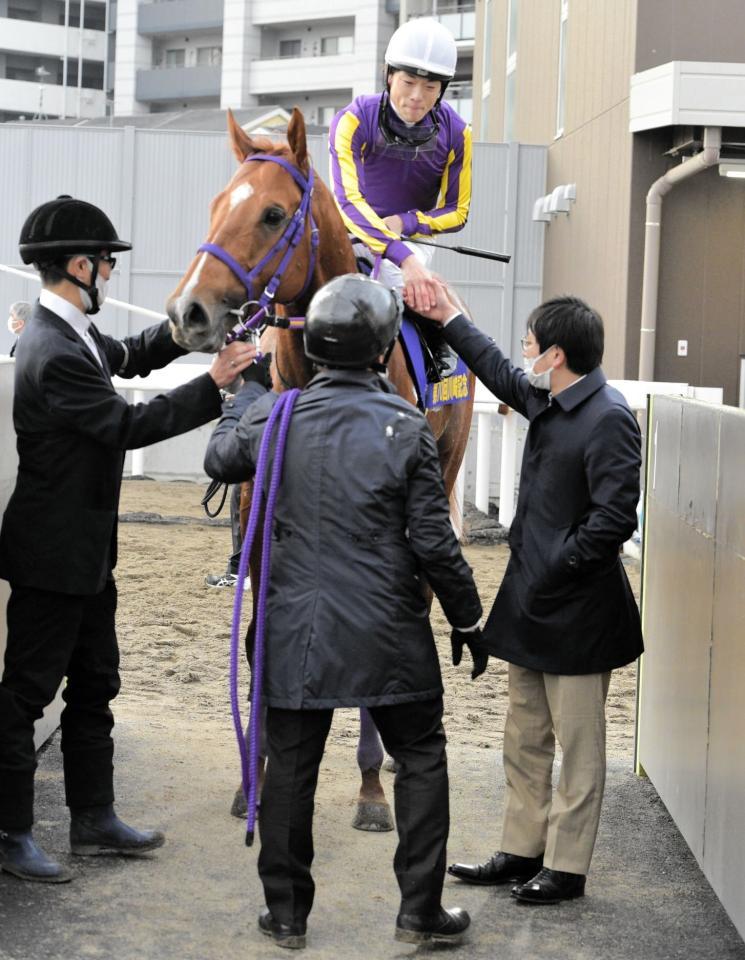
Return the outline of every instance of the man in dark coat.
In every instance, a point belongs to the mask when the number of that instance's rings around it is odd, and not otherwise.
[[[112,387],[111,375],[144,376],[186,352],[174,344],[166,321],[119,342],[101,333],[89,320],[105,298],[105,284],[116,262],[111,253],[132,248],[119,238],[104,212],[89,204],[64,196],[41,206],[30,215],[22,229],[20,251],[24,262],[37,265],[44,287],[17,348],[13,415],[19,456],[17,483],[4,515],[0,537],[0,575],[12,586],[7,611],[8,632],[4,674],[0,686],[0,867],[23,879],[61,883],[71,876],[44,854],[32,837],[35,758],[33,727],[66,676],[61,727],[66,799],[71,811],[70,843],[73,854],[136,854],[162,845],[162,833],[129,828],[114,813],[112,715],[109,705],[120,688],[115,627],[116,589],[113,577],[117,546],[117,510],[125,451],[181,434],[215,418],[220,413],[220,391],[253,359],[254,348],[235,344],[217,357],[207,373],[147,404],[129,405]]]
[[[519,900],[543,904],[582,895],[595,841],[605,780],[605,703],[611,670],[632,662],[643,650],[638,610],[618,552],[634,532],[640,488],[640,432],[623,395],[608,385],[602,370],[603,330],[601,317],[577,297],[560,297],[546,302],[531,314],[524,343],[525,370],[513,366],[495,344],[459,312],[442,288],[431,318],[445,321],[445,338],[495,396],[531,421],[524,450],[517,510],[510,531],[510,562],[483,633],[491,654],[509,662],[509,702],[504,735],[505,798],[501,850],[482,865],[453,864],[448,872],[464,881],[485,884],[521,881],[512,891]],[[551,781],[555,739],[562,745],[561,777],[553,797]]]
[[[453,627],[454,663],[466,643],[474,657],[474,678],[487,667],[478,627],[482,609],[471,572],[452,530],[435,441],[423,415],[396,394],[377,363],[397,334],[401,307],[396,294],[368,277],[350,275],[334,280],[313,297],[305,324],[305,350],[321,367],[295,404],[287,441],[282,480],[276,505],[266,625],[265,700],[267,704],[268,762],[260,812],[261,852],[258,866],[269,910],[260,916],[259,928],[284,946],[303,947],[315,888],[311,877],[313,801],[319,767],[335,707],[368,707],[386,748],[397,763],[395,804],[399,841],[394,867],[402,894],[395,937],[406,942],[457,941],[470,922],[465,911],[441,908],[449,814],[441,674],[422,585],[426,577]],[[253,476],[264,426],[277,395],[269,394],[242,416],[239,402],[225,412],[208,446],[204,468],[210,476],[234,483]]]

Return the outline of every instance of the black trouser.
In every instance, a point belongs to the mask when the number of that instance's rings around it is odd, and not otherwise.
[[[446,846],[449,829],[449,800],[445,735],[442,723],[442,698],[434,700],[369,708],[387,751],[398,764],[394,787],[395,813],[399,839],[393,867],[401,890],[401,912],[435,916],[440,908],[446,861]],[[313,858],[312,818],[319,767],[333,716],[333,710],[292,711],[269,708],[267,712],[268,760],[260,810],[261,848],[258,865],[268,907],[274,918],[283,923],[304,923],[312,907],[315,887],[310,871]]]
[[[68,595],[27,587],[12,587],[7,609],[8,638],[3,678],[0,684],[0,828],[25,831],[33,824],[34,777],[36,760],[33,738],[34,723],[53,699],[64,676],[68,676],[63,696],[66,705],[61,716],[61,745],[63,753],[66,802],[71,808],[113,803],[113,716],[108,705],[119,692],[119,654],[115,631],[116,588],[112,579],[101,593],[91,596]]]

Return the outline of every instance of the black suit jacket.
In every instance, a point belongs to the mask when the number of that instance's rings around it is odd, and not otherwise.
[[[639,427],[622,394],[608,385],[600,367],[550,400],[548,392],[532,388],[524,372],[511,364],[490,338],[461,316],[445,326],[445,337],[493,394],[530,420],[523,457],[518,502],[509,537],[511,558],[484,632],[494,655],[529,669],[558,674],[581,674],[603,672],[633,661],[643,650],[639,613],[618,553],[622,544],[630,538],[637,524],[636,509],[640,493],[641,445]]]
[[[0,537],[0,576],[15,586],[31,586],[62,593],[88,595],[100,592],[116,563],[118,505],[124,453],[177,435],[210,421],[220,414],[220,393],[208,373],[145,404],[129,405],[115,390],[110,380],[113,372],[125,377],[144,376],[185,353],[171,339],[167,320],[121,342],[90,328],[103,362],[103,370],[79,336],[67,322],[38,303],[17,344],[13,414],[19,460],[17,483],[4,515]]]

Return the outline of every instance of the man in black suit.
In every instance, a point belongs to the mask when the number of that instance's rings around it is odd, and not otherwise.
[[[235,343],[218,354],[208,372],[147,404],[130,405],[112,388],[111,375],[144,376],[186,352],[174,344],[166,321],[120,342],[101,333],[88,319],[102,304],[117,251],[129,251],[102,210],[82,201],[63,196],[39,207],[28,217],[21,234],[20,251],[24,263],[35,263],[44,287],[17,348],[13,417],[19,456],[17,483],[6,510],[0,533],[0,576],[11,583],[7,612],[8,640],[0,692],[0,868],[27,881],[63,882],[71,877],[39,848],[32,836],[35,757],[32,728],[66,676],[61,729],[66,799],[71,811],[70,841],[73,855],[136,854],[161,846],[163,833],[129,828],[114,813],[112,715],[109,705],[119,690],[118,649],[115,631],[116,588],[113,577],[117,546],[117,511],[125,451],[184,433],[220,415],[222,389],[254,359],[254,347]]]
[[[448,873],[464,881],[479,884],[518,883],[511,892],[519,901],[541,904],[582,896],[595,842],[605,781],[605,703],[611,671],[635,660],[643,650],[639,613],[618,553],[635,528],[640,482],[640,430],[623,396],[608,385],[601,367],[604,339],[602,319],[577,297],[557,297],[539,306],[529,317],[524,345],[524,369],[513,366],[491,339],[460,314],[443,287],[430,317],[444,323],[444,337],[492,393],[529,420],[516,513],[510,531],[510,561],[483,633],[491,654],[509,662],[509,701],[504,734],[505,797],[501,849],[483,864],[453,864]],[[552,791],[552,769],[556,739],[562,747],[561,775],[556,791]]]

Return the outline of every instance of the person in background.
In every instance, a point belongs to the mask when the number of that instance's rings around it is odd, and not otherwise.
[[[385,54],[385,89],[380,93],[360,96],[336,115],[329,130],[330,172],[335,200],[360,257],[383,256],[379,279],[392,288],[406,287],[409,310],[420,314],[435,298],[435,282],[428,267],[434,248],[406,241],[416,238],[430,240],[442,234],[461,230],[466,225],[471,199],[471,128],[442,97],[456,72],[457,48],[451,32],[435,19],[423,17],[410,20],[393,33]],[[438,380],[452,373],[457,360],[435,326],[420,317],[414,318],[426,342],[430,379]]]
[[[8,326],[9,332],[16,337],[16,339],[10,349],[9,354],[12,358],[15,354],[19,337],[23,329],[31,314],[31,305],[25,301],[17,301],[11,305],[9,309]]]
[[[605,783],[605,703],[612,670],[633,662],[643,651],[639,612],[618,553],[635,530],[640,484],[641,446],[639,426],[622,393],[609,386],[601,367],[605,335],[599,314],[573,295],[553,298],[531,312],[523,341],[524,369],[514,366],[495,344],[460,313],[443,284],[429,317],[443,324],[446,339],[490,391],[529,420],[516,513],[509,532],[510,560],[483,633],[491,655],[507,661],[509,701],[504,734],[505,797],[500,850],[482,864],[451,864],[450,875],[473,884],[515,883],[511,895],[528,904],[546,904],[582,896],[595,843]],[[557,739],[563,750],[557,790],[552,790],[552,770]]]

